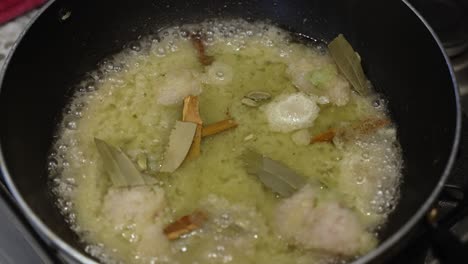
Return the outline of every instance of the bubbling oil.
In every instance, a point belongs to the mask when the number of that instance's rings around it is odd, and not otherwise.
[[[258,181],[247,175],[238,161],[240,153],[247,147],[252,147],[292,168],[309,179],[322,183],[321,188],[339,197],[346,206],[354,209],[363,223],[373,232],[377,232],[398,202],[398,187],[401,181],[402,158],[394,127],[389,127],[371,136],[351,143],[341,142],[339,138],[332,144],[296,146],[289,133],[271,133],[261,109],[250,109],[239,102],[248,91],[263,90],[276,96],[297,91],[287,73],[288,64],[303,57],[331,61],[323,43],[298,43],[290,33],[267,23],[260,22],[252,23],[241,20],[209,20],[202,23],[171,27],[126,45],[122,51],[103,61],[76,86],[74,98],[65,110],[58,131],[58,138],[49,156],[48,167],[57,205],[71,227],[87,245],[86,252],[104,263],[134,262],[139,263],[345,263],[347,259],[321,252],[293,247],[276,234],[270,220],[280,198],[264,188]],[[109,224],[102,214],[103,202],[111,184],[100,166],[99,156],[93,142],[94,137],[103,138],[121,147],[132,160],[142,153],[147,157],[148,166],[147,173],[156,179],[158,188],[164,190],[167,203],[162,222],[167,223],[200,206],[209,207],[215,217],[213,225],[170,244],[165,254],[148,258],[137,253],[135,249],[143,238],[132,224],[118,228]],[[180,119],[181,105],[164,105],[157,103],[161,85],[174,71],[177,77],[181,69],[202,80],[200,99],[202,117],[206,125],[226,118],[226,112],[241,123],[234,131],[204,140],[201,159],[185,165],[169,177],[158,175],[170,131],[175,121]],[[388,117],[386,102],[377,95],[362,97],[352,93],[346,106],[321,105],[319,115],[308,132],[314,135],[340,122],[349,123],[369,116]],[[208,53],[217,61],[230,65],[229,71],[219,70],[214,73],[216,80],[212,81],[198,62],[196,52],[191,45],[190,37],[195,34],[202,36]],[[249,236],[232,237],[216,231],[231,228],[227,224],[235,215],[248,225]],[[237,239],[250,247],[232,246]],[[213,237],[205,237],[202,232],[212,232]]]

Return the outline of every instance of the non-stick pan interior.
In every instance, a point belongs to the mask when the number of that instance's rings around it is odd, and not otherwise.
[[[456,98],[449,70],[440,49],[428,30],[406,5],[401,1],[343,0],[294,0],[259,0],[217,1],[151,0],[132,1],[120,0],[75,0],[71,1],[54,1],[29,30],[17,47],[6,70],[0,96],[0,137],[3,154],[12,181],[26,203],[45,224],[51,230],[68,243],[82,251],[82,246],[56,209],[47,185],[46,157],[54,138],[54,130],[69,97],[73,93],[68,89],[87,72],[94,69],[100,60],[118,51],[127,43],[164,26],[199,21],[215,17],[243,18],[249,20],[268,20],[284,28],[328,41],[339,33],[343,33],[360,53],[368,77],[388,99],[392,116],[398,125],[398,135],[404,151],[405,165],[405,176],[401,191],[401,201],[381,235],[384,240],[399,230],[417,211],[430,195],[441,178],[452,149],[455,135],[457,110]]]

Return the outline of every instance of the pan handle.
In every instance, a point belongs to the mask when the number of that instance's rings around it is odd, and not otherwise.
[[[438,210],[434,208],[427,214],[427,220],[429,227],[429,237],[431,244],[431,248],[434,255],[441,263],[449,264],[456,263],[468,263],[468,243],[462,242],[462,240],[453,233],[449,228],[444,225],[440,225],[437,220]]]
[[[468,217],[468,175],[465,174],[468,170],[468,137],[468,118],[464,113],[462,116],[462,126],[460,146],[457,158],[452,173],[444,187],[438,205],[431,210],[427,216],[427,222],[429,226],[429,236],[433,253],[439,259],[441,263],[468,263],[468,242],[464,242],[449,229],[464,218]]]

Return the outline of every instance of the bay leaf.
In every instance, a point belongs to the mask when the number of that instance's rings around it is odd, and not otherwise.
[[[116,187],[125,187],[134,186],[145,185],[145,182],[143,176],[130,159],[120,148],[113,146],[102,140],[94,137],[95,144],[101,157],[103,160],[103,165],[105,170],[109,176],[113,185]]]
[[[354,90],[361,95],[365,95],[369,93],[370,89],[367,83],[367,79],[365,75],[362,67],[360,58],[354,50],[350,44],[342,34],[339,34],[334,40],[329,43],[328,48],[330,53],[341,72],[344,76],[351,84]]]
[[[244,162],[245,167],[248,174],[255,176],[268,188],[274,192],[277,193],[283,197],[289,197],[305,185],[308,182],[305,178],[278,161],[273,160],[257,153],[251,150],[246,150],[243,154],[242,158]]]
[[[195,134],[197,128],[197,124],[190,122],[176,121],[175,127],[171,132],[169,139],[169,143],[161,169],[161,172],[168,172],[172,173],[180,166],[185,159],[192,144]]]

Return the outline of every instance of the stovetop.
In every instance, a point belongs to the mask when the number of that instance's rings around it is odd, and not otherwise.
[[[451,60],[460,89],[461,101],[465,113],[464,120],[468,120],[467,116],[468,112],[468,1],[462,0],[409,0],[435,30],[442,42]],[[47,248],[27,224],[18,212],[9,196],[4,194],[0,191],[1,196],[0,203],[0,263],[4,264],[17,263],[56,263]],[[449,228],[464,241],[468,241],[468,205],[462,196],[456,189],[454,193],[448,193],[442,196],[438,203],[439,209],[442,215],[448,213],[455,214],[442,224]],[[420,230],[412,241],[399,255],[392,259],[389,263],[410,264],[436,264],[440,263],[431,255],[430,244],[426,231]],[[0,69],[2,66],[5,58],[14,42],[28,23],[38,11],[34,10],[4,25],[0,25]],[[462,179],[451,179],[459,184],[468,182],[463,173],[468,172],[468,163],[457,169],[462,171],[455,174]],[[463,133],[468,133],[468,122],[464,122]],[[461,151],[468,152],[468,150],[461,149]],[[458,206],[462,209],[454,210]],[[463,145],[468,146],[467,141]],[[4,187],[0,183],[0,189]]]
[[[0,263],[5,264],[28,263],[53,263],[52,258],[46,253],[45,246],[28,225],[23,224],[25,221],[17,209],[13,204],[12,199],[6,193],[6,189],[0,184],[0,211]]]

